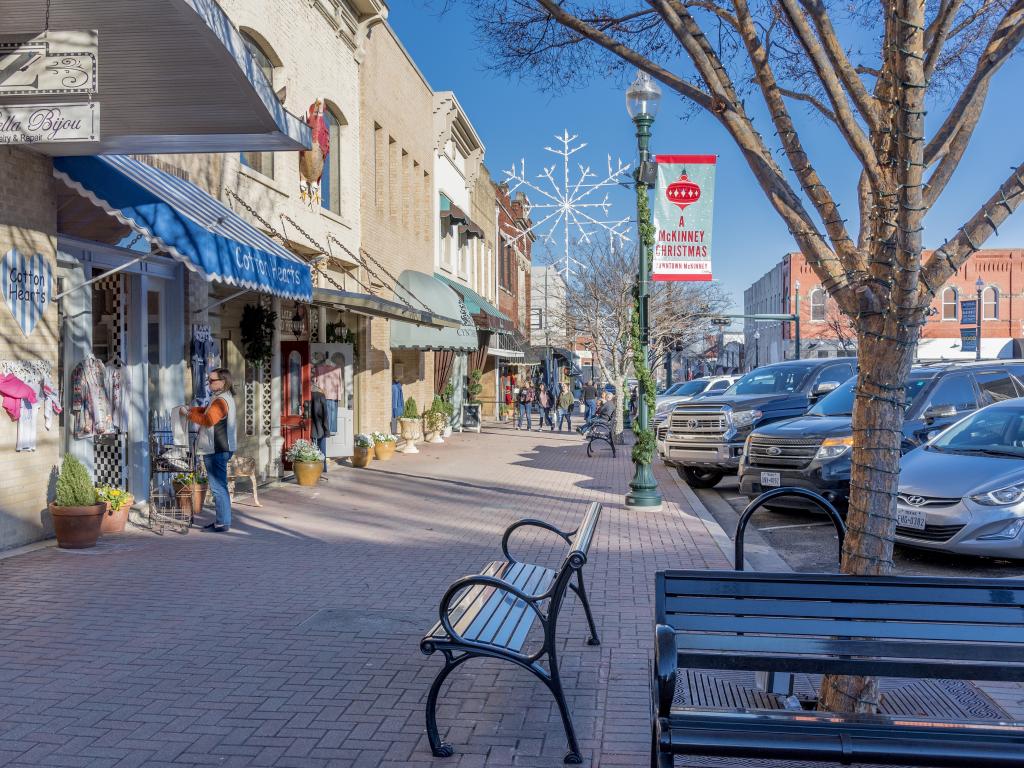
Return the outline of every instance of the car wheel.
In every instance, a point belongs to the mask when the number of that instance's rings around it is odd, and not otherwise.
[[[676,467],[681,478],[685,480],[687,484],[694,488],[711,488],[718,484],[724,476],[722,472],[691,467]]]

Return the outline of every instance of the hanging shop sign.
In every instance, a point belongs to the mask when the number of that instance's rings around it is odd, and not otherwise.
[[[0,106],[0,145],[95,141],[99,140],[100,107],[98,103]]]
[[[712,277],[711,259],[714,189],[717,155],[660,155],[655,157],[658,169],[656,188],[652,207],[655,235],[652,259],[652,279],[668,281],[710,281]]]
[[[98,34],[96,30],[86,31],[47,31],[27,40],[0,42],[0,95],[34,96],[49,94],[94,94],[98,92]]]
[[[25,336],[30,336],[36,325],[43,315],[52,295],[53,279],[51,263],[39,252],[28,258],[16,249],[11,249],[5,254],[0,267],[0,284],[6,304]]]

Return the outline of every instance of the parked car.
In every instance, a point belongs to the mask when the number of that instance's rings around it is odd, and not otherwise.
[[[677,403],[690,401],[698,397],[721,394],[739,378],[735,376],[711,376],[678,383],[656,399],[656,408],[653,421],[655,429],[665,421],[672,409]]]
[[[1024,399],[1013,399],[990,405],[967,416],[924,445],[903,456],[897,503],[896,541],[901,545],[965,554],[1024,560]]]
[[[750,433],[739,465],[740,492],[752,498],[773,487],[792,486],[807,488],[824,495],[843,512],[848,502],[851,463],[852,425],[855,379],[851,379],[816,404],[803,416],[758,427]],[[945,428],[981,406],[1024,395],[1024,361],[1004,361],[972,363],[939,363],[912,368],[906,388],[902,448],[904,453],[922,444]],[[797,498],[782,497],[772,504],[776,507],[807,508],[808,504]]]
[[[675,467],[688,484],[695,487],[714,487],[725,474],[737,474],[745,439],[752,429],[761,425],[803,414],[817,399],[834,390],[854,374],[855,361],[852,357],[790,361],[761,367],[741,377],[723,393],[675,405],[667,419],[657,429],[659,454],[667,465]]]

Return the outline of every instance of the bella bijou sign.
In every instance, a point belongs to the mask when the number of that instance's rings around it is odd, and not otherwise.
[[[100,107],[97,102],[68,104],[0,106],[0,145],[93,141],[99,138]]]
[[[652,279],[668,281],[710,281],[712,277],[711,262],[712,228],[716,160],[716,155],[660,155],[655,157],[658,169],[656,190],[653,205],[653,222],[655,230],[654,250],[652,256]]]

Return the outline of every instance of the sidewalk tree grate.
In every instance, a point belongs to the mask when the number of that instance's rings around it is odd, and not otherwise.
[[[409,622],[390,612],[344,608],[326,608],[318,611],[298,625],[299,630],[310,632],[361,632],[398,634],[411,632]]]

